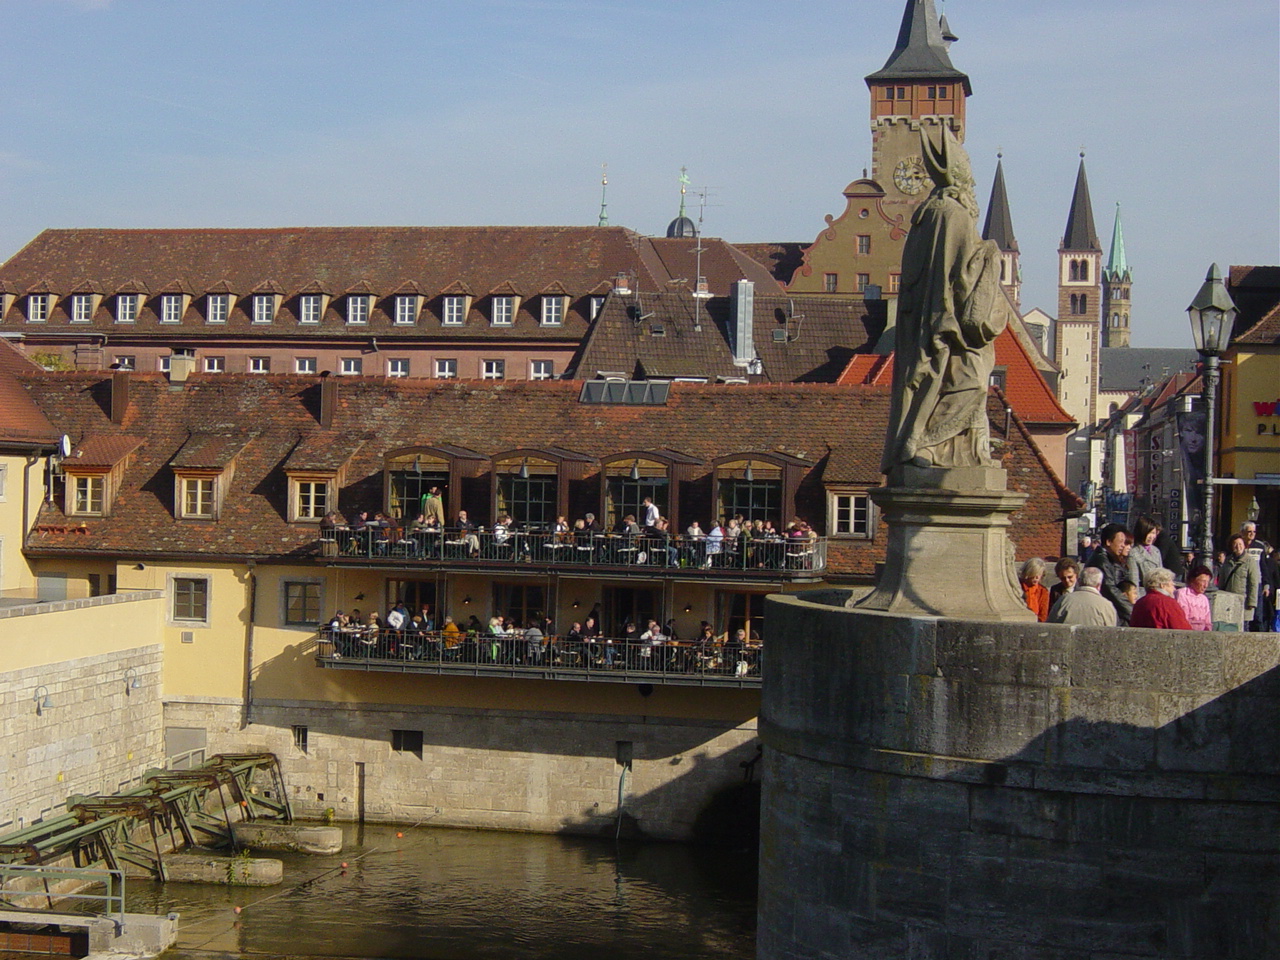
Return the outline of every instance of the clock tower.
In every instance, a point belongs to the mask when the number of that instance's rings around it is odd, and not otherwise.
[[[965,102],[972,90],[968,76],[951,65],[948,49],[957,38],[937,13],[934,0],[907,0],[896,44],[883,67],[865,78],[870,92],[872,155],[871,172],[845,186],[846,211],[838,217],[826,216],[827,227],[805,251],[803,261],[787,285],[788,291],[802,293],[862,294],[877,288],[887,298],[896,298],[903,245],[915,208],[927,198],[933,186],[920,157],[920,137],[923,130],[941,143],[941,129],[948,126],[963,143]]]

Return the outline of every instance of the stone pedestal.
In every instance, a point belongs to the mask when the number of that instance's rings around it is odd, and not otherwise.
[[[874,592],[856,604],[860,609],[902,614],[1007,621],[1035,621],[1035,616],[1026,606],[1014,572],[1012,545],[1007,535],[1010,515],[1025,503],[1026,494],[1008,491],[1006,472],[1001,468],[923,468],[903,466],[889,476],[887,486],[870,491],[871,498],[881,510],[889,528],[886,559]]]

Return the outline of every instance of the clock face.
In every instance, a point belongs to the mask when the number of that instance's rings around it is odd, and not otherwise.
[[[932,186],[932,182],[927,175],[922,160],[918,157],[909,157],[899,162],[896,166],[893,173],[893,180],[898,189],[904,193],[913,196]]]

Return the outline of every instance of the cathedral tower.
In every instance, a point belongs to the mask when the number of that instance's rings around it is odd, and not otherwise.
[[[1055,362],[1060,369],[1059,402],[1082,425],[1091,425],[1097,421],[1097,403],[1101,302],[1101,270],[1102,252],[1097,236],[1082,153],[1064,237],[1059,249],[1058,317],[1055,328]]]
[[[994,241],[1001,251],[1001,283],[1009,294],[1015,306],[1020,309],[1021,276],[1018,244],[1013,231],[1011,216],[1006,190],[1002,164],[1002,155],[998,155],[998,161],[982,234],[983,238]]]
[[[1108,261],[1103,273],[1103,347],[1130,347],[1130,290],[1132,277],[1126,258],[1119,203],[1117,205],[1113,233]]]

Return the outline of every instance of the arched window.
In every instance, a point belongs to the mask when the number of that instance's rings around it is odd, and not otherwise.
[[[1075,293],[1070,296],[1070,313],[1074,315],[1079,313],[1079,298]]]
[[[1088,312],[1087,299],[1087,294],[1081,294],[1079,298],[1079,313],[1083,315]]]
[[[1080,263],[1080,275],[1079,279],[1082,281],[1088,281],[1089,277],[1089,266],[1088,261],[1082,260]]]
[[[1071,281],[1077,281],[1079,278],[1079,261],[1075,260],[1070,261],[1069,275]]]

